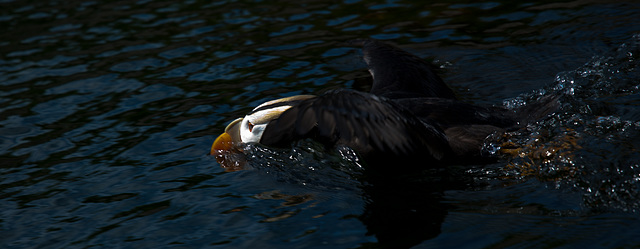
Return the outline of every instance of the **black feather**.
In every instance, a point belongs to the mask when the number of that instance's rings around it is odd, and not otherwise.
[[[437,97],[442,98],[455,99],[455,94],[434,71],[434,67],[422,59],[405,51],[377,40],[371,39],[359,39],[348,42],[353,45],[362,46],[363,50],[364,58],[373,76],[373,85],[370,92],[376,95],[391,98],[420,97]]]
[[[350,43],[362,46],[365,59],[374,79],[371,93],[367,93],[350,90],[333,90],[316,97],[301,100],[268,124],[264,131],[260,142],[265,145],[283,147],[297,140],[311,138],[328,146],[343,145],[353,148],[366,162],[385,166],[389,164],[412,165],[417,161],[430,165],[446,163],[475,161],[480,155],[481,147],[486,137],[493,132],[519,128],[527,122],[542,117],[557,108],[557,98],[542,99],[530,108],[520,108],[513,110],[497,107],[486,107],[478,106],[456,100],[455,95],[435,73],[431,65],[421,59],[402,50],[373,39],[354,40]]]
[[[343,145],[351,147],[366,159],[382,156],[393,157],[406,157],[418,154],[428,159],[440,159],[442,154],[450,150],[443,131],[413,116],[410,112],[388,99],[377,97],[367,93],[358,92],[351,90],[335,90],[311,99],[305,100],[282,113],[280,117],[269,124],[262,135],[261,143],[266,145],[279,146],[290,144],[291,140],[310,138],[323,142],[328,146]]]

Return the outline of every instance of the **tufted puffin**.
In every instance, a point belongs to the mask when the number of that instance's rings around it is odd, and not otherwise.
[[[402,158],[421,161],[424,166],[475,161],[482,158],[481,149],[486,137],[492,133],[520,127],[533,118],[538,118],[552,110],[554,105],[549,101],[526,110],[511,110],[495,106],[483,107],[458,100],[453,92],[435,72],[433,66],[420,58],[392,45],[373,39],[357,39],[348,44],[362,47],[363,58],[374,81],[370,93],[346,89],[331,90],[319,95],[300,95],[268,101],[258,106],[244,117],[232,121],[212,145],[211,153],[228,150],[238,143],[259,143],[267,146],[286,147],[298,140],[311,139],[330,147],[341,145],[351,147],[366,164],[392,158]]]

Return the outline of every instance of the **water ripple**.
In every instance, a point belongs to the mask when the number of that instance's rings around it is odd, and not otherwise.
[[[4,12],[0,16],[0,86],[0,244],[10,248],[148,248],[168,246],[258,248],[343,248],[376,247],[400,241],[424,247],[506,247],[575,246],[629,247],[637,244],[639,183],[638,142],[640,113],[638,109],[638,59],[637,24],[637,3],[593,3],[589,2],[517,3],[498,1],[483,3],[428,3],[417,1],[349,1],[330,3],[305,1],[298,4],[267,2],[142,1],[114,3],[96,1],[40,2],[0,0]],[[257,146],[249,148],[250,170],[228,173],[207,153],[215,135],[223,130],[225,124],[266,100],[297,94],[315,94],[338,87],[366,88],[368,74],[356,49],[343,45],[346,40],[371,36],[396,44],[422,57],[433,57],[443,69],[442,75],[463,99],[482,104],[520,106],[552,93],[564,92],[562,111],[521,131],[510,133],[502,140],[521,146],[514,156],[494,164],[458,169],[462,182],[439,194],[426,183],[434,176],[422,175],[407,179],[410,187],[394,186],[380,187],[362,182],[357,159],[346,147],[332,152],[304,142],[281,152]],[[502,144],[494,144],[494,151],[507,148]]]

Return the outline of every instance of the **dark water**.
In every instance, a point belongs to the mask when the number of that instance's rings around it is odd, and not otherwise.
[[[534,2],[495,1],[486,3],[402,1],[288,2],[210,1],[1,1],[0,19],[0,244],[2,248],[371,248],[387,245],[423,248],[627,248],[640,246],[640,62],[640,3],[598,1]],[[518,106],[551,94],[561,94],[562,108],[555,114],[525,129],[492,138],[485,151],[502,157],[497,164],[453,167],[460,184],[433,187],[434,175],[412,176],[405,186],[363,185],[358,180],[358,163],[347,148],[327,153],[305,142],[283,152],[257,146],[249,148],[250,169],[228,173],[207,153],[212,142],[230,120],[243,115],[255,105],[274,98],[341,87],[365,88],[358,83],[368,76],[356,50],[341,43],[360,36],[387,40],[443,67],[443,77],[464,100],[480,104]]]

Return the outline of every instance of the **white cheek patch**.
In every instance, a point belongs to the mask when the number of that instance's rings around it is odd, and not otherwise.
[[[240,129],[240,133],[241,141],[244,143],[253,142],[257,142],[260,138],[255,136],[252,131],[255,131],[255,124],[252,130],[250,132],[248,123],[250,123],[246,115],[242,122]]]
[[[267,124],[261,124],[259,125],[255,125],[247,138],[247,141],[242,140],[245,142],[254,142],[258,143],[259,142],[261,138],[265,128],[266,128]]]
[[[240,134],[242,142],[246,143],[253,142],[259,142],[266,127],[269,122],[279,117],[281,113],[292,107],[292,106],[280,106],[255,112],[248,115],[243,119],[240,129]],[[253,123],[253,128],[249,130],[249,122]]]

